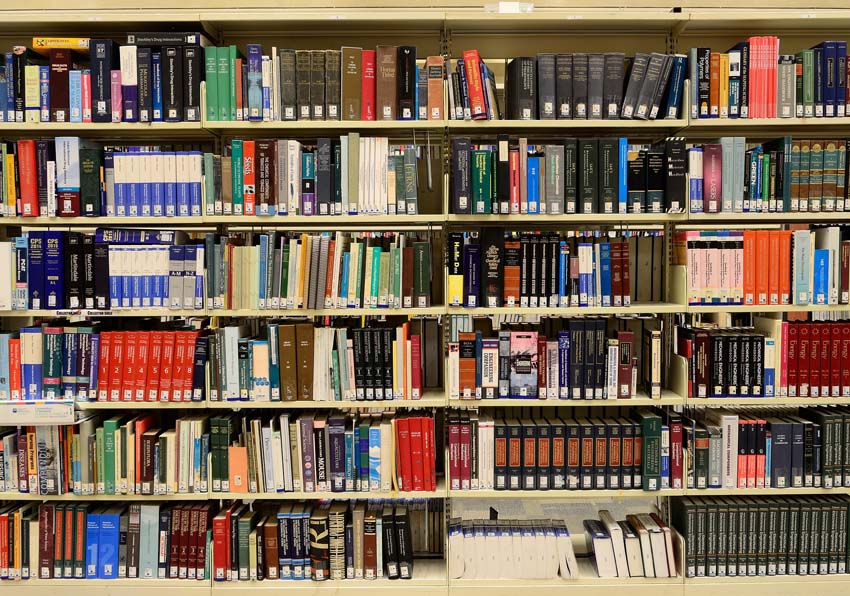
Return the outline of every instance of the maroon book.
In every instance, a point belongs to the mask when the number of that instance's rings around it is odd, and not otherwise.
[[[72,67],[71,49],[53,48],[49,52],[50,70],[49,78],[50,86],[50,118],[52,122],[68,122],[70,114],[69,73]]]
[[[41,579],[53,579],[54,530],[54,505],[46,503],[39,506],[39,556],[37,577]]]
[[[703,186],[704,190],[703,201],[703,208],[705,213],[716,213],[720,211],[722,195],[722,148],[720,144],[705,144],[703,147]]]

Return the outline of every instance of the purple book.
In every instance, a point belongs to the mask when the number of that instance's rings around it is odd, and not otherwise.
[[[313,153],[305,151],[302,155],[302,173],[301,214],[306,216],[315,215],[315,157]]]
[[[722,188],[722,146],[719,144],[705,144],[703,147],[703,174],[704,204],[703,208],[705,213],[716,213],[720,211]]]
[[[123,121],[128,122],[137,122],[139,118],[138,107],[138,78],[137,47],[132,45],[121,46],[119,50],[120,57],[122,112]]]
[[[328,460],[330,476],[330,486],[332,492],[345,492],[345,417],[341,415],[333,415],[328,420],[328,426],[329,448]]]
[[[480,300],[480,280],[481,260],[480,245],[476,244],[468,244],[463,246],[464,295],[464,306],[469,307],[478,307]]]

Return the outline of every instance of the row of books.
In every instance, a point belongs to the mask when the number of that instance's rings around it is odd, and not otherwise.
[[[687,273],[688,304],[801,305],[811,304],[828,305],[847,303],[850,290],[849,274],[844,255],[850,248],[843,229],[837,226],[825,226],[812,229],[793,230],[695,231],[677,232],[675,236],[674,265],[685,265]]]
[[[637,278],[634,273],[639,254],[649,262],[654,260],[655,242],[662,239],[658,233],[625,232],[621,235],[603,235],[590,232],[506,232],[504,228],[488,227],[476,232],[453,232],[448,234],[448,304],[470,308],[483,307],[560,307],[629,306],[634,296],[661,299],[652,276]]]
[[[526,490],[642,490],[653,491],[670,487],[672,461],[670,451],[663,448],[662,417],[669,414],[646,409],[639,409],[617,418],[596,418],[562,419],[556,416],[522,419],[461,411],[450,413],[448,423],[448,465],[451,490]]]
[[[755,36],[735,45],[724,53],[714,51],[710,48],[691,48],[689,55],[690,76],[692,93],[691,104],[691,118],[759,118],[844,117],[849,100],[846,69],[847,41],[824,41],[809,49],[793,54],[780,54],[780,39],[775,36]]]
[[[450,399],[476,400],[506,398],[540,400],[571,400],[628,399],[636,395],[638,386],[642,386],[649,397],[661,397],[661,365],[662,321],[654,319],[615,320],[574,318],[554,322],[546,330],[506,325],[491,336],[481,331],[458,333],[458,341],[448,343],[447,377]],[[639,365],[639,353],[643,357],[644,371]],[[641,342],[641,351],[635,342]]]
[[[112,495],[135,494],[152,496],[217,492],[263,494],[283,492],[365,492],[386,493],[394,490],[432,492],[436,490],[434,419],[428,415],[377,413],[350,416],[306,413],[296,417],[285,414],[264,419],[232,416],[178,418],[171,422],[151,416],[84,417],[77,425],[20,427],[2,434],[0,491],[5,494],[25,493],[40,495]]]
[[[659,118],[679,118],[688,58],[683,55],[638,53],[628,60],[623,53],[606,53],[540,54],[509,59],[505,67],[505,113],[501,110],[493,72],[484,63],[477,50],[465,50],[455,64],[446,59],[446,75],[448,86],[448,119],[460,120],[499,119],[526,120],[567,119],[630,119],[653,120]]]
[[[1,121],[34,123],[45,122],[89,123],[94,122],[162,122],[201,121],[201,82],[203,78],[203,46],[209,41],[201,34],[196,32],[128,33],[126,44],[119,46],[113,39],[67,38],[53,37],[33,38],[32,47],[14,46],[5,55],[0,82]]]
[[[848,549],[846,528],[849,502],[846,496],[817,496],[762,498],[673,498],[671,505],[671,520],[684,538],[684,576],[691,577],[796,576],[846,574]]]
[[[102,506],[92,503],[48,503],[4,506],[0,512],[0,529],[9,539],[0,551],[1,580],[50,579],[173,579],[226,581],[360,579],[412,579],[415,556],[442,552],[439,530],[440,504],[420,501],[352,502],[297,502],[274,506],[263,504],[258,510],[235,501],[219,508],[212,505],[118,504]]]
[[[451,211],[457,214],[505,214],[518,215],[590,213],[654,213],[677,212],[685,209],[687,191],[685,142],[683,138],[671,137],[653,144],[631,143],[625,138],[571,138],[530,145],[527,138],[515,139],[499,134],[496,144],[473,144],[470,138],[461,137],[452,139]]]
[[[583,519],[584,538],[571,535],[566,522],[556,519],[498,519],[490,520],[452,518],[449,525],[449,578],[457,579],[581,579],[573,538],[584,544],[599,578],[625,577],[677,577],[676,559],[673,544],[673,532],[657,513],[630,514],[618,522],[608,510],[599,510],[597,519]]]
[[[760,316],[753,319],[754,328],[679,327],[676,331],[677,341],[675,353],[687,362],[688,397],[797,397],[826,398],[845,397],[850,395],[850,327],[846,322],[786,321],[774,317]]]
[[[723,137],[715,142],[688,147],[689,204],[691,213],[843,212],[847,207],[847,141],[843,139],[822,139],[802,140],[787,136],[762,144],[748,145],[745,137]]]

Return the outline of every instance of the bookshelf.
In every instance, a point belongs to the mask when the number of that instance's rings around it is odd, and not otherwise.
[[[418,46],[455,56],[466,47],[480,47],[483,55],[503,56],[557,48],[599,50],[611,45],[626,51],[681,51],[702,42],[717,48],[746,34],[776,32],[796,48],[850,29],[850,11],[829,0],[801,10],[791,0],[778,2],[769,10],[748,8],[704,9],[700,2],[684,0],[673,13],[665,0],[629,1],[612,6],[563,8],[556,0],[538,2],[533,13],[499,14],[447,0],[432,8],[399,9],[396,0],[379,0],[380,10],[362,8],[353,0],[307,7],[293,1],[252,3],[253,8],[235,7],[221,0],[188,0],[178,9],[163,0],[148,0],[146,8],[126,9],[120,1],[96,0],[93,7],[71,12],[58,0],[40,0],[32,10],[0,10],[0,38],[20,39],[30,33],[119,32],[138,27],[155,29],[176,22],[204,28],[218,40],[239,43],[255,37],[268,44],[276,36],[295,32],[301,44],[312,29],[317,32],[317,47],[331,47],[340,36],[360,40],[410,37]],[[209,121],[159,124],[0,124],[0,138],[61,135],[160,141],[198,139],[218,144],[225,137],[312,137],[356,131],[366,134],[410,137],[414,131],[421,142],[427,134],[445,150],[450,136],[491,137],[499,133],[530,136],[621,134],[625,136],[656,139],[675,134],[691,140],[731,135],[766,138],[782,135],[850,135],[850,118],[802,118],[750,120],[689,120],[686,109],[683,119],[646,121],[494,121],[292,122],[250,123]],[[679,226],[721,224],[745,228],[781,223],[850,222],[849,213],[690,214],[684,213],[530,215],[454,215],[444,207],[440,213],[400,216],[391,215],[257,217],[204,215],[197,217],[1,218],[0,227],[69,229],[114,226],[194,229],[349,229],[426,227],[438,231],[476,226],[619,227],[662,226],[668,234]],[[348,593],[361,594],[403,589],[422,594],[484,594],[506,596],[528,587],[542,593],[569,591],[589,596],[618,594],[707,596],[721,590],[731,595],[776,596],[807,590],[826,595],[845,594],[850,581],[844,576],[787,577],[598,579],[588,561],[582,559],[580,580],[449,580],[444,561],[417,559],[412,582],[367,581],[289,582],[286,590],[304,594]],[[438,316],[450,315],[501,316],[665,315],[774,312],[850,312],[849,305],[687,305],[684,272],[671,266],[664,300],[621,308],[468,308],[440,305],[409,309],[195,310],[155,309],[0,311],[1,318],[99,317]],[[443,390],[426,392],[421,400],[374,402],[86,402],[51,404],[51,408],[62,411],[137,410],[274,410],[392,408],[594,408],[639,406],[688,407],[850,405],[850,398],[729,398],[687,399],[682,391],[679,371],[672,365],[670,386],[658,400],[641,395],[629,400],[449,400]],[[502,498],[585,501],[617,499],[731,495],[760,496],[850,494],[849,488],[623,491],[450,491],[442,478],[435,493],[366,493],[369,498],[436,498],[454,500]],[[164,589],[186,590],[191,594],[249,596],[280,588],[280,583],[149,580],[84,581],[31,580],[14,584],[21,593],[36,596],[83,590],[92,596],[107,595],[147,596]],[[180,494],[154,497],[158,501],[211,501],[223,499],[362,499],[365,493]],[[95,495],[84,499],[97,502],[150,500],[136,495]],[[9,411],[15,404],[0,404],[0,421],[15,422]],[[41,495],[2,495],[3,500],[45,500]],[[27,404],[25,415],[32,416],[40,405]],[[51,500],[73,501],[74,496]]]

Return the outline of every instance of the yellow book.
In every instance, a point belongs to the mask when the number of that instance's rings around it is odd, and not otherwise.
[[[32,49],[36,52],[45,56],[49,54],[49,49],[69,49],[81,52],[88,52],[90,45],[90,38],[84,37],[33,37],[32,42]]]
[[[311,252],[311,235],[304,233],[301,237],[300,253],[299,258],[297,274],[296,308],[304,308],[304,298],[305,280],[307,280],[307,260]]]
[[[37,65],[25,65],[24,81],[25,119],[26,123],[36,123],[40,122],[40,90],[39,73],[40,67]]]
[[[719,104],[719,118],[729,118],[729,53],[724,53],[720,55],[720,65],[719,69],[720,77]]]
[[[17,216],[17,209],[16,205],[17,201],[14,172],[16,167],[14,154],[7,154],[5,168],[4,168],[6,175],[6,216]]]

